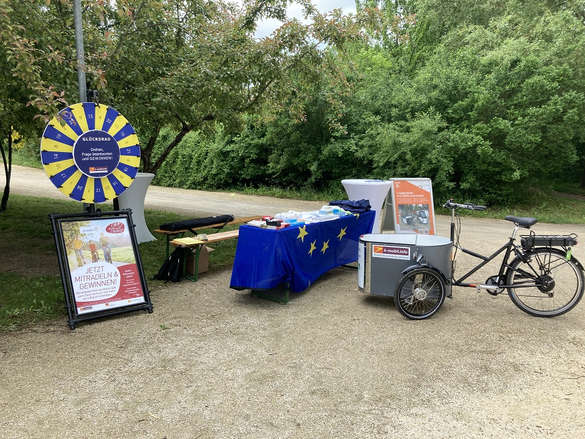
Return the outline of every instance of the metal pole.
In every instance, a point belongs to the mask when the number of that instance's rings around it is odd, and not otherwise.
[[[74,13],[75,35],[77,59],[78,84],[80,101],[86,103],[87,99],[85,68],[84,53],[83,32],[81,8],[81,0],[74,0]],[[84,211],[90,214],[95,214],[95,204],[83,203]]]
[[[85,69],[84,54],[83,33],[81,9],[81,0],[74,0],[74,12],[75,34],[77,58],[78,81],[79,93],[81,102],[86,102],[87,100]]]

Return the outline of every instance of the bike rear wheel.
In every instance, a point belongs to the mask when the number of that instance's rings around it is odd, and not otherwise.
[[[395,295],[395,302],[399,312],[408,318],[418,320],[425,319],[437,312],[443,303],[445,298],[445,285],[441,276],[434,270],[426,268],[419,268],[413,270],[405,275],[398,286]]]
[[[513,303],[523,311],[531,315],[541,317],[553,317],[566,313],[578,304],[584,293],[584,278],[582,269],[574,262],[573,258],[567,259],[566,252],[553,248],[537,248],[525,253],[525,261],[518,257],[512,262],[506,276],[506,284],[514,286],[508,287],[508,293]]]

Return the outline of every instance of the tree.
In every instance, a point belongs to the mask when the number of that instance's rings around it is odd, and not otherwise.
[[[519,14],[511,1],[503,14],[472,24],[457,25],[444,34],[425,61],[416,71],[408,75],[389,75],[386,109],[378,110],[372,104],[367,106],[382,122],[368,131],[374,140],[368,147],[376,168],[400,177],[406,174],[431,176],[445,194],[454,189],[467,196],[499,203],[521,197],[529,185],[573,173],[584,136],[585,94],[582,89],[585,67],[581,54],[585,49],[585,28],[581,20],[569,11],[543,8],[536,1],[529,13]],[[376,89],[376,79],[369,77],[370,82],[363,85],[368,97],[364,102],[375,101],[372,91]]]
[[[99,88],[101,100],[115,107],[133,123],[142,141],[142,166],[145,171],[155,172],[186,134],[219,122],[230,132],[235,132],[240,125],[243,115],[267,106],[282,110],[284,101],[288,103],[287,111],[302,111],[296,102],[304,102],[306,88],[297,87],[298,83],[318,80],[323,69],[331,67],[322,49],[324,42],[340,47],[347,41],[360,36],[360,27],[340,14],[324,17],[316,13],[308,1],[301,0],[308,14],[313,15],[314,23],[306,26],[295,20],[286,20],[287,0],[254,0],[241,7],[221,1],[195,0],[100,0],[85,3],[83,11],[87,77],[89,88]],[[0,57],[3,82],[0,86],[2,147],[6,149],[7,189],[8,193],[12,144],[8,137],[12,126],[27,137],[40,133],[43,121],[48,121],[64,104],[77,101],[72,0],[32,0],[28,2],[0,0],[1,12]],[[256,21],[263,16],[282,19],[285,23],[270,37],[257,41],[253,36]],[[159,154],[154,152],[154,146],[163,127],[171,128],[175,133]]]
[[[43,17],[43,9],[47,3],[41,1],[21,2],[9,0],[0,0],[0,148],[6,181],[0,205],[0,211],[6,210],[10,191],[10,184],[12,168],[12,153],[15,143],[15,131],[25,136],[37,136],[42,124],[34,119],[57,112],[57,107],[64,104],[63,91],[57,91],[63,84],[58,80],[66,77],[67,66],[73,67],[72,63],[66,63],[63,54],[52,47],[51,33],[46,34],[42,32],[44,27],[50,27],[50,14]],[[37,40],[36,33],[43,36],[44,41]]]
[[[341,44],[359,33],[357,27],[351,28],[340,16],[328,18],[322,17],[305,4],[308,14],[313,14],[316,22],[308,27],[295,20],[286,21],[271,37],[258,41],[253,38],[254,24],[261,16],[285,19],[287,0],[251,1],[243,8],[219,1],[193,0],[119,0],[115,2],[99,2],[99,7],[90,7],[86,12],[84,25],[87,30],[87,62],[93,70],[88,79],[100,90],[101,100],[113,105],[134,124],[142,141],[142,166],[145,171],[156,172],[169,154],[190,131],[203,129],[211,122],[220,122],[229,130],[240,126],[241,116],[269,102],[278,107],[285,95],[290,96],[292,81],[302,76],[308,81],[315,80],[323,66],[323,52],[319,44],[329,40]],[[153,149],[163,127],[172,127],[176,134],[157,156]]]

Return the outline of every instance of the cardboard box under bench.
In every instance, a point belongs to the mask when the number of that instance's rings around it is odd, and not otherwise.
[[[187,253],[186,263],[185,276],[193,281],[197,281],[199,273],[206,272],[209,268],[209,253],[214,250],[206,245],[232,239],[237,239],[239,235],[239,230],[231,230],[207,235],[207,239],[203,240],[199,237],[177,238],[170,242],[173,246],[184,248]],[[199,266],[196,274],[195,266]],[[199,251],[199,259],[196,258]]]
[[[199,257],[198,270],[198,274],[199,274],[209,271],[209,254],[216,249],[203,245],[200,250]],[[196,258],[196,249],[187,249],[187,256],[185,270],[187,274],[192,276],[195,274]]]

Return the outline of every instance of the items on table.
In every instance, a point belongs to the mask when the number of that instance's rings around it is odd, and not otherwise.
[[[301,226],[308,224],[333,220],[353,214],[351,212],[339,206],[325,205],[318,210],[301,212],[291,210],[287,212],[277,213],[274,217],[270,216],[263,216],[261,220],[256,220],[246,223],[249,225],[263,228],[274,229],[282,229],[288,227]]]
[[[366,199],[362,199],[360,200],[336,200],[330,202],[330,206],[338,206],[349,212],[354,213],[360,213],[371,210],[370,201]]]

